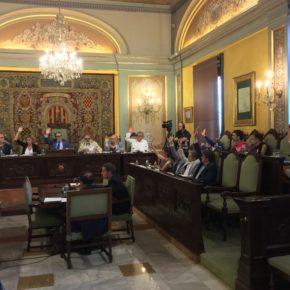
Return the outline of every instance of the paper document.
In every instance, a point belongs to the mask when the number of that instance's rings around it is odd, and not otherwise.
[[[44,200],[45,204],[47,202],[61,202],[62,198],[58,197],[46,197]]]

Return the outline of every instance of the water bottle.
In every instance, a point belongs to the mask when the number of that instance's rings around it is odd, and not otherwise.
[[[137,159],[135,163],[137,166],[139,163],[139,161]]]
[[[1,148],[0,151],[0,156],[4,156],[3,150]]]
[[[146,167],[149,167],[150,164],[148,160],[145,161]]]
[[[104,147],[104,151],[108,151],[106,152],[110,151],[110,148],[109,143],[110,142],[106,141]]]
[[[13,155],[13,149],[11,147],[10,154],[11,155]]]

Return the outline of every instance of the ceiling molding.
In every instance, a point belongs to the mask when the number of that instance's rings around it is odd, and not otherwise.
[[[132,12],[143,12],[158,13],[162,13],[171,14],[171,9],[170,5],[166,5],[146,4],[140,3],[118,2],[108,1],[104,2],[98,1],[92,2],[89,0],[83,0],[82,2],[68,1],[38,0],[0,0],[0,3],[19,4],[23,5],[23,4],[36,6],[53,7],[82,9],[107,10],[125,11]]]

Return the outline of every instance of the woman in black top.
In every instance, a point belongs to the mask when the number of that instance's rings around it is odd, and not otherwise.
[[[257,131],[255,131],[252,135],[252,144],[250,149],[250,153],[255,153],[261,156],[266,156],[271,155],[271,151],[269,147],[266,143],[263,142],[263,135]]]
[[[22,146],[22,150],[21,154],[24,155],[32,155],[35,153],[40,154],[41,152],[39,146],[33,143],[33,140],[31,136],[29,136],[26,138],[26,142],[19,140],[19,134],[23,131],[23,127],[21,126],[20,126],[14,138],[14,141],[18,144]]]

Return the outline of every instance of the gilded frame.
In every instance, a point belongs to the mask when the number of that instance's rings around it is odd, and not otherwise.
[[[185,107],[184,110],[184,117],[185,123],[193,123],[193,108],[192,106],[190,107]]]
[[[255,86],[256,72],[253,72],[233,78],[234,86],[233,84],[234,112],[234,126],[238,127],[239,126],[254,126],[256,122],[255,98],[256,91]]]

